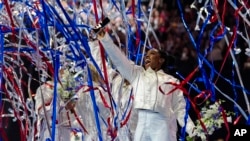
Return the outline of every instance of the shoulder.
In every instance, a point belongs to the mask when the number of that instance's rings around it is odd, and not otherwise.
[[[135,65],[134,66],[134,70],[137,71],[142,72],[146,72],[145,68],[143,66]]]
[[[179,79],[178,79],[175,77],[171,75],[167,74],[169,78],[172,82],[178,82],[179,83],[180,82]]]
[[[166,73],[162,71],[163,72],[159,72],[158,74],[163,77],[166,81],[171,82],[179,83],[180,81],[180,80],[172,75]]]

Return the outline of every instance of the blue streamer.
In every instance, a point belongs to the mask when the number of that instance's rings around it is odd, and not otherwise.
[[[53,57],[54,71],[55,72],[54,75],[54,89],[53,102],[53,106],[52,121],[52,130],[51,135],[52,141],[55,141],[56,123],[56,117],[57,119],[56,115],[57,97],[57,85],[59,68],[60,60],[59,53],[58,55],[56,51],[55,51],[52,57]]]
[[[76,29],[76,26],[72,21],[66,12],[63,8],[59,0],[57,0],[57,2],[59,6],[62,10],[66,17],[66,18],[70,24],[70,26],[74,32],[75,33],[74,36],[75,39],[73,40],[75,43],[75,47],[77,51],[78,49],[78,51],[82,57],[80,58],[81,60],[83,56],[84,56],[80,49],[80,47],[78,43],[77,42],[79,39],[81,43],[85,49],[86,52],[90,59],[93,63],[101,77],[103,78],[103,76],[100,70],[100,69],[97,64],[94,60],[90,52],[90,50],[87,42],[87,38],[83,38],[83,37],[79,35],[79,30]],[[58,16],[56,17],[60,18],[58,14],[56,14],[56,11],[54,10],[56,15]],[[69,31],[65,33],[67,33],[67,35],[71,35]],[[71,50],[73,50],[72,47]]]
[[[204,56],[199,53],[199,47],[197,43],[199,43],[199,41],[197,42],[196,43],[187,25],[186,24],[185,19],[184,21],[184,16],[180,0],[177,0],[178,10],[179,8],[181,19],[185,28],[187,31],[192,43],[193,43],[194,46],[198,54],[198,56],[199,68],[200,68],[203,75],[202,76],[205,80],[206,87],[209,88],[208,85],[209,84],[212,82],[207,79],[208,78],[203,68],[202,69],[202,65],[201,60],[206,62],[206,59],[204,59]],[[181,139],[184,140],[185,140],[185,132],[182,132],[182,136]],[[206,26],[206,22],[202,27],[204,29],[201,31],[203,31]],[[211,69],[212,68],[214,68],[210,66],[212,65],[209,65]],[[202,32],[200,34],[201,36],[203,32]],[[185,110],[188,111],[188,109]],[[207,18],[206,20],[208,20]],[[200,58],[202,59],[199,59]],[[208,62],[207,63],[209,64]]]
[[[208,77],[205,72],[204,68],[202,66],[201,59],[202,61],[202,62],[206,64],[211,70],[210,74],[210,78],[213,78],[214,76],[214,71],[215,71],[213,66],[209,63],[201,53],[199,53],[199,47],[197,43],[199,43],[199,41],[200,40],[202,36],[201,36],[207,24],[207,23],[211,16],[211,14],[209,14],[204,23],[202,27],[201,34],[200,32],[199,40],[196,42],[195,41],[189,29],[186,24],[185,20],[184,19],[183,13],[180,1],[178,0],[177,2],[181,17],[183,23],[194,46],[197,51],[198,55],[199,68],[201,69],[202,76],[205,81],[205,85],[207,89],[211,90],[212,94],[211,99],[213,101],[215,101],[215,90],[213,86],[212,85],[212,79],[209,80]]]
[[[2,1],[0,3],[0,10],[2,10],[3,6],[4,5]]]
[[[246,125],[250,125],[250,115],[249,115],[247,120]]]
[[[2,109],[2,93],[3,95],[2,90],[3,77],[3,73],[4,59],[4,36],[1,31],[0,29],[0,106]]]
[[[142,37],[141,33],[142,35],[141,26],[141,21],[139,21],[141,20],[137,20],[137,28],[138,26],[137,32],[139,33],[139,37],[135,37],[137,38],[135,39],[140,41],[136,48],[137,49],[136,60],[135,61],[137,65],[138,63],[139,60],[140,62],[139,57],[140,56],[142,56],[140,54],[141,50],[140,52],[141,44],[141,35]],[[138,14],[137,12],[138,19],[142,18],[141,17],[141,12],[142,14],[141,9],[141,0],[138,0],[137,4]]]
[[[131,32],[129,32],[128,37],[128,58],[131,60],[135,60],[133,58],[134,50],[135,46],[134,48],[133,37],[133,33]],[[129,29],[131,30],[131,26]]]
[[[201,93],[201,90],[197,89],[194,85],[189,82],[187,82],[188,86],[189,84],[191,89],[192,87],[197,93]],[[178,76],[182,79],[185,80],[185,79],[180,73],[176,72],[177,76]],[[196,81],[195,79],[193,83]]]
[[[206,88],[207,89],[211,90],[211,95],[212,93],[211,99],[214,103],[215,99],[215,89],[214,89],[212,84],[211,83],[213,82],[211,82],[214,77],[214,71],[211,71],[210,73],[210,77],[207,77],[206,73],[205,75],[205,69],[202,67],[200,67],[201,71],[202,72]],[[202,38],[204,30],[205,30],[205,26],[206,27],[208,22],[211,17],[211,13],[209,13],[201,29],[201,31],[198,38],[196,45],[197,45],[197,53],[200,49],[200,42]],[[214,70],[212,66],[210,69],[213,70]],[[206,56],[206,55],[207,54],[203,55]],[[200,55],[199,56],[200,58]]]
[[[42,12],[44,13],[40,14],[44,16],[38,16],[40,17],[38,18],[43,20],[40,20],[40,24],[43,28],[42,27],[43,31],[43,32],[45,40],[46,45],[48,45],[50,42],[50,37],[48,27],[48,23],[47,22],[48,20],[46,14],[46,10],[42,10],[44,11]],[[41,0],[41,2],[43,9],[45,9],[45,4],[43,0]]]
[[[73,37],[74,45],[74,46],[79,53],[80,53],[80,58],[78,59],[85,59],[84,55],[83,54],[80,50],[79,44],[77,42],[78,38],[80,40],[82,44],[85,49],[86,53],[88,54],[94,65],[97,69],[100,75],[102,76],[100,72],[101,72],[99,68],[93,58],[90,52],[89,46],[88,45],[86,39],[82,38],[81,37],[78,33],[80,32],[75,28],[76,26],[72,21],[65,11],[62,7],[62,6],[58,0],[57,1],[57,2],[59,6],[62,10],[65,15],[66,18],[70,24],[70,26],[75,34],[71,35],[70,32],[65,32],[63,33],[67,33],[68,37],[67,39],[68,41],[72,39],[69,37]],[[100,141],[102,140],[100,124],[98,113],[97,106],[93,90],[90,91],[91,98],[93,102],[93,106],[95,118],[97,128],[98,132],[98,136]],[[91,75],[89,68],[88,69],[88,82],[89,86],[93,86],[92,82]],[[51,8],[59,20],[60,18],[56,12],[55,9]],[[70,46],[70,49],[73,50],[73,46]],[[57,24],[57,27],[61,27],[61,25]],[[62,25],[64,25],[63,23],[62,21]],[[61,29],[63,28],[59,28],[59,30]],[[73,54],[75,55],[74,52]],[[62,31],[64,31],[63,29]],[[67,28],[66,29],[67,31]]]
[[[238,97],[238,95],[235,87],[233,87],[234,101],[237,101]],[[234,111],[236,118],[238,116],[239,112],[239,111],[238,107],[234,104]],[[234,80],[235,76],[235,71],[236,70],[232,69],[232,84],[235,85],[235,78]],[[236,18],[236,26],[237,30],[239,26],[239,20],[240,19]],[[237,39],[237,35],[235,38],[234,44],[234,48],[236,48]],[[236,62],[232,61],[232,68],[235,68],[235,63]]]
[[[187,121],[189,116],[188,111],[190,108],[190,104],[188,100],[186,99],[188,98],[185,98],[186,104],[186,110],[187,110],[184,117],[184,125],[181,130],[182,136],[181,140],[184,141],[185,141],[185,138],[184,138],[186,135],[186,129]]]
[[[133,89],[131,89],[130,94],[129,100],[125,110],[122,116],[122,120],[124,120],[127,114],[128,109],[131,102],[131,98],[133,93]]]
[[[96,124],[97,129],[98,133],[98,137],[100,141],[102,141],[102,134],[100,126],[99,116],[97,111],[98,111],[97,105],[95,97],[94,91],[92,88],[90,91],[90,95],[92,100],[93,110],[94,108],[94,113]],[[89,73],[88,78],[88,84],[89,86],[93,86],[93,83],[92,78],[90,74],[91,74],[91,72],[89,68],[90,67],[87,67],[88,75]]]
[[[120,11],[117,5],[115,0],[111,0],[112,4],[115,6],[116,10]],[[110,9],[111,11],[111,8]]]

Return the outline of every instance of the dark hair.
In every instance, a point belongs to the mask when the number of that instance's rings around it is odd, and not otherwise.
[[[175,60],[176,61],[175,57],[172,55],[171,55],[165,51],[158,49],[157,49],[159,53],[161,58],[165,59],[165,62],[162,64],[161,69],[166,73],[171,73],[169,74],[175,73],[176,69],[175,62],[176,64]]]

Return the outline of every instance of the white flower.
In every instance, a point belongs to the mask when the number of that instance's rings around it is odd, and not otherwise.
[[[65,69],[60,76],[60,80],[61,84],[58,85],[58,92],[62,100],[65,101],[69,100],[71,97],[75,95],[75,90],[76,84],[74,79],[73,74],[72,74],[66,69]]]
[[[196,127],[195,131],[199,137],[200,137],[202,141],[205,141],[206,139],[206,133],[204,129],[202,128],[201,123],[202,121],[203,125],[204,124],[207,131],[208,135],[212,135],[214,131],[215,131],[221,128],[224,122],[221,111],[220,105],[222,102],[220,99],[219,101],[214,103],[215,104],[205,103],[207,104],[203,107],[201,109],[200,113],[201,117],[201,122],[199,121],[198,119],[196,122]],[[229,113],[225,113],[229,116],[231,114]]]

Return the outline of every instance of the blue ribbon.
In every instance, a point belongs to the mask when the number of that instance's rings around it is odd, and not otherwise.
[[[60,62],[60,58],[56,51],[55,51],[53,55],[51,56],[53,57],[54,71],[55,72],[54,75],[54,89],[53,104],[52,122],[52,130],[51,135],[52,141],[55,141],[55,136],[56,128],[55,130],[56,124],[56,119],[57,119],[56,115],[57,99],[57,91],[58,75],[59,70],[60,64],[59,66]]]
[[[4,59],[4,36],[1,31],[0,29],[0,106],[2,109],[2,93],[3,95],[2,90],[3,77],[3,73]]]
[[[92,88],[90,91],[90,95],[92,100],[93,110],[94,108],[94,113],[96,124],[97,129],[98,133],[98,137],[100,141],[102,141],[102,133],[101,131],[99,118],[97,105],[95,97],[94,91]],[[89,86],[93,86],[93,83],[92,78],[90,74],[91,74],[91,72],[88,66],[87,68],[89,76],[88,74],[89,78],[88,76],[88,84]]]

